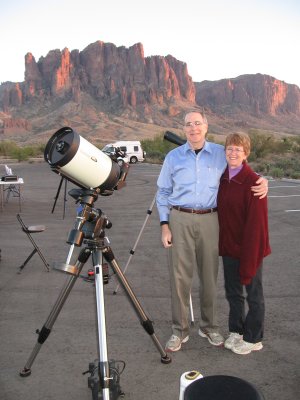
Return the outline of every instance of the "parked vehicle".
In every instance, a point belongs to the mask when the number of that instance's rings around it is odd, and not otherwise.
[[[116,150],[116,148],[118,148],[125,153],[130,163],[134,164],[138,162],[142,162],[144,161],[146,156],[146,152],[143,151],[140,141],[116,141],[118,142],[111,143],[106,145],[102,150],[104,152],[108,154],[115,154]]]
[[[111,146],[107,147],[106,145],[102,150],[102,152],[106,154],[115,160],[120,166],[124,163],[128,163],[130,162],[129,158],[124,151],[121,151],[120,148]]]

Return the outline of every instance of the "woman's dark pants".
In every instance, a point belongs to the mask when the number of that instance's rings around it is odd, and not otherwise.
[[[239,260],[229,257],[223,257],[225,288],[226,298],[229,303],[229,332],[234,332],[243,335],[243,340],[247,342],[254,343],[260,342],[263,337],[265,308],[262,281],[262,264],[258,269],[255,277],[254,277],[249,285],[245,285],[246,295],[244,292],[244,286],[240,283],[239,268]],[[248,307],[248,312],[246,312],[245,305],[245,300],[247,301]]]

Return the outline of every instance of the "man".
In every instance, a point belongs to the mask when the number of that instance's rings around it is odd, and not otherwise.
[[[216,317],[216,290],[219,258],[218,251],[218,237],[219,233],[217,209],[217,196],[220,178],[226,167],[226,160],[223,146],[205,141],[208,128],[207,119],[199,111],[192,111],[186,114],[184,121],[184,131],[188,142],[167,154],[158,179],[157,205],[162,231],[162,242],[164,247],[170,250],[170,274],[172,309],[172,329],[173,333],[166,345],[166,351],[179,351],[182,344],[189,340],[189,302],[192,283],[193,271],[197,270],[200,282],[200,308],[201,314],[199,332],[200,336],[208,339],[209,343],[215,346],[222,346],[225,340],[220,333]],[[266,179],[260,177],[257,181],[258,186],[252,188],[255,196],[264,197],[267,193]]]

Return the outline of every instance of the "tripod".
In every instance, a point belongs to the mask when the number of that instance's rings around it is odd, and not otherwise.
[[[67,197],[66,199],[67,185],[67,179],[66,179],[63,177],[62,176],[58,187],[57,192],[54,199],[54,202],[51,213],[53,214],[55,209],[56,205],[60,192],[63,182],[65,183],[64,186],[64,197],[63,202],[64,200],[63,207],[63,220],[65,216],[66,207]]]
[[[91,364],[88,372],[92,373],[87,385],[92,389],[93,400],[101,399],[105,400],[116,399],[121,393],[115,374],[115,368],[110,368],[111,364],[108,359],[107,350],[106,330],[103,283],[103,258],[109,263],[113,271],[117,276],[143,327],[150,336],[161,355],[161,362],[167,364],[172,361],[161,345],[154,331],[153,325],[143,310],[128,281],[122,272],[115,258],[108,239],[105,235],[105,230],[112,226],[110,222],[100,209],[96,209],[92,206],[99,196],[97,190],[73,189],[68,193],[80,203],[82,208],[76,218],[75,226],[71,231],[67,242],[73,246],[81,246],[82,242],[86,245],[80,252],[75,265],[65,264],[56,264],[55,268],[71,275],[67,281],[41,330],[37,331],[38,335],[38,340],[29,358],[24,367],[20,372],[20,376],[25,377],[31,375],[31,367],[42,345],[46,341],[57,318],[83,267],[92,254],[95,282],[95,290],[97,325],[98,359],[95,364]],[[70,261],[70,252],[68,259]]]

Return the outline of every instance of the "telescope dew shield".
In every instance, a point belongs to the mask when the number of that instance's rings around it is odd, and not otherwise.
[[[112,159],[82,137],[69,127],[64,127],[55,132],[47,143],[44,154],[45,161],[50,164],[51,168],[71,181],[81,187],[88,189],[112,190],[118,183],[120,172],[120,168],[118,164],[112,161]]]
[[[170,142],[179,146],[185,144],[186,142],[187,141],[174,133],[169,131],[166,131],[164,135],[164,140],[166,140]]]

